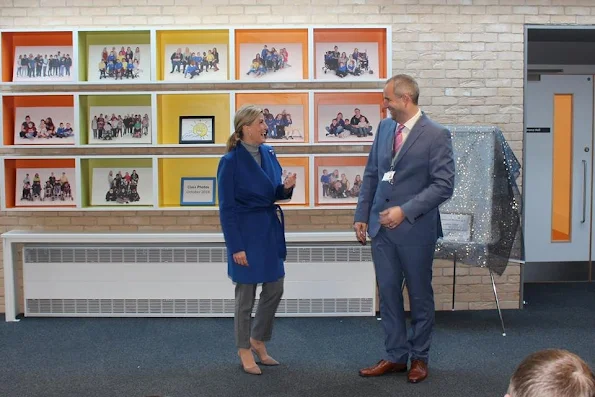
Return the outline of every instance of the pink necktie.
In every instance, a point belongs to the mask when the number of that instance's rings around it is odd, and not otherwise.
[[[394,155],[397,155],[398,152],[401,147],[403,140],[402,132],[405,127],[404,125],[399,125],[396,131],[395,139],[394,144]]]

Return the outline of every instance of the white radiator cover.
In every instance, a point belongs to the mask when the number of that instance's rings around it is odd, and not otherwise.
[[[23,249],[23,272],[25,307],[25,316],[84,317],[232,317],[234,310],[234,286],[227,276],[226,247],[137,247],[116,245],[112,247],[43,246],[27,245]],[[284,294],[276,316],[296,317],[301,316],[371,316],[375,314],[376,284],[369,246],[288,246]]]

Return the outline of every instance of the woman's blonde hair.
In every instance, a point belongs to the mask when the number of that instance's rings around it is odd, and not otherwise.
[[[243,133],[243,127],[251,124],[263,113],[262,109],[254,105],[243,105],[236,113],[234,119],[234,133],[229,136],[226,146],[226,151],[229,152],[235,148],[240,140],[244,138]]]
[[[590,368],[580,357],[568,351],[560,349],[546,349],[529,355],[518,367],[512,377],[509,385],[508,394],[512,397],[595,397],[595,378]]]

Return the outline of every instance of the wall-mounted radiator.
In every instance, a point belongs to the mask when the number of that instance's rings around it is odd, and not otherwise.
[[[23,249],[23,271],[25,310],[25,316],[86,317],[232,317],[234,309],[234,286],[227,276],[226,249],[221,245],[203,246],[128,246],[115,244],[111,246],[25,245]],[[375,314],[376,282],[369,246],[309,244],[293,246],[289,245],[286,266],[285,292],[277,313],[278,316],[365,316]]]

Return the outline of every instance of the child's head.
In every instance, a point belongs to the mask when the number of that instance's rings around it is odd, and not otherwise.
[[[517,368],[511,378],[506,397],[593,397],[595,393],[595,377],[592,371],[584,361],[576,355],[565,350],[557,349],[547,349],[532,354],[525,358]]]

